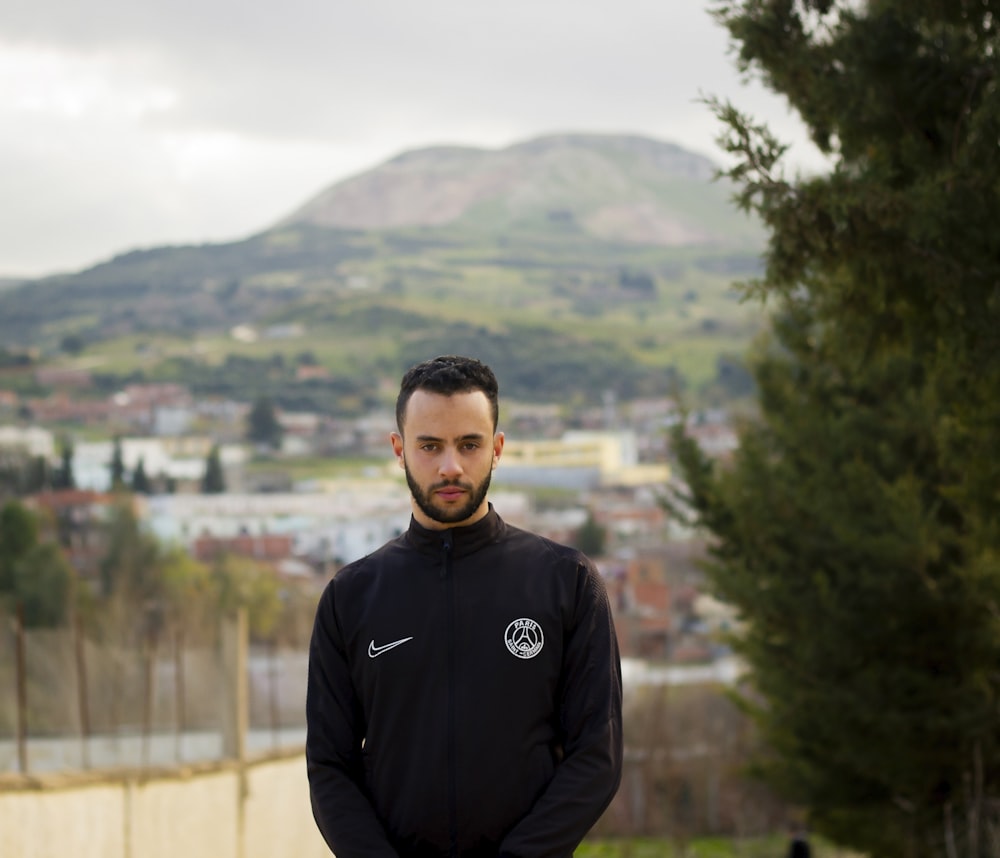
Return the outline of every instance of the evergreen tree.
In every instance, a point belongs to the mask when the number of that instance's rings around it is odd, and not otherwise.
[[[267,397],[259,397],[253,404],[247,420],[247,437],[252,443],[277,449],[281,446],[283,430],[277,416],[273,402]]]
[[[16,566],[16,599],[23,605],[25,625],[29,627],[57,628],[64,625],[68,617],[74,589],[75,573],[69,562],[58,546],[50,542],[37,543]]]
[[[16,588],[15,575],[15,567],[30,551],[38,543],[38,526],[34,515],[21,503],[15,500],[10,500],[0,510],[0,593],[14,594]]]
[[[214,444],[206,459],[206,464],[201,486],[202,493],[209,494],[224,493],[226,489],[224,474],[221,462],[219,446]]]
[[[123,457],[121,437],[116,435],[113,441],[112,459],[109,464],[111,488],[112,491],[119,491],[123,489],[125,485],[125,476],[126,470]]]
[[[740,184],[739,203],[760,215],[770,232],[765,274],[749,291],[768,298],[775,310],[774,334],[751,359],[760,401],[760,419],[744,427],[733,467],[721,471],[678,431],[676,442],[692,509],[715,538],[710,580],[746,621],[736,644],[750,666],[752,690],[746,698],[770,750],[759,769],[773,784],[807,808],[814,827],[841,842],[878,856],[986,856],[1000,824],[1000,671],[1000,458],[995,445],[1000,433],[1000,216],[1000,55],[996,50],[1000,3],[960,0],[841,2],[833,0],[732,0],[716,7],[734,40],[743,69],[756,71],[800,113],[832,164],[827,176],[788,179],[782,170],[783,145],[730,105],[715,105],[730,129],[723,141],[738,163],[728,174]]]
[[[56,627],[65,621],[72,596],[75,575],[66,558],[55,544],[41,539],[37,518],[24,506],[16,501],[10,501],[0,511],[0,598],[23,606],[26,625],[30,627]]]
[[[144,459],[140,457],[134,470],[132,480],[131,488],[134,493],[139,494],[149,494],[153,491],[150,482],[146,474],[144,463]]]
[[[608,530],[594,519],[593,514],[588,512],[587,518],[575,534],[575,546],[583,553],[591,557],[600,557],[604,552]]]
[[[54,488],[61,489],[71,489],[75,488],[75,477],[73,469],[73,449],[72,442],[67,438],[63,438],[60,452],[61,464],[54,477]]]
[[[51,487],[51,471],[49,462],[45,456],[32,456],[29,463],[27,477],[27,489],[26,494],[34,494],[45,490]]]

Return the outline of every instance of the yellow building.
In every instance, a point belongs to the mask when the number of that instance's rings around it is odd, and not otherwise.
[[[496,473],[496,480],[512,484],[574,488],[580,489],[613,486],[634,486],[664,484],[669,478],[671,469],[665,464],[641,464],[638,460],[636,438],[633,432],[570,431],[558,439],[527,440],[509,439],[505,445],[500,467]]]

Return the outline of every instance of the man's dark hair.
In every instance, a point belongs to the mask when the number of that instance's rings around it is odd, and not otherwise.
[[[494,432],[498,424],[498,382],[493,372],[488,366],[473,358],[446,354],[412,366],[403,377],[396,403],[395,415],[398,431],[402,433],[406,407],[410,397],[417,389],[447,396],[480,390],[486,395],[491,407]]]

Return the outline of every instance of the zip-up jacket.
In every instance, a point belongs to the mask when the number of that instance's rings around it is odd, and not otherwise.
[[[620,781],[622,752],[620,660],[606,590],[593,564],[580,552],[506,524],[491,507],[487,515],[473,525],[433,531],[411,521],[408,531],[368,556],[344,567],[328,585],[319,601],[311,643],[307,697],[307,766],[313,813],[326,842],[338,858],[475,858],[569,856],[612,799]]]

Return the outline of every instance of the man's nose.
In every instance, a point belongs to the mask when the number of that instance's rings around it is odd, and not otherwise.
[[[439,473],[445,477],[453,477],[462,473],[462,468],[459,456],[456,450],[449,449],[444,451],[439,461]]]

